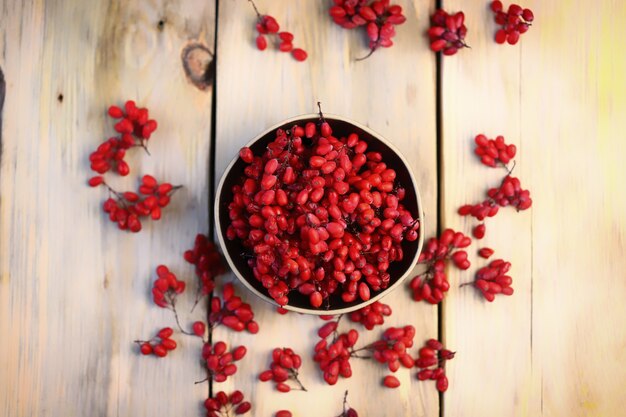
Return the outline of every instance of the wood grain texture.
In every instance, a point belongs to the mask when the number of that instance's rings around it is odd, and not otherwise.
[[[296,45],[308,50],[309,59],[302,65],[288,55],[270,49],[260,53],[254,46],[255,14],[246,1],[219,2],[218,28],[216,181],[243,144],[268,127],[289,117],[316,111],[316,101],[321,101],[325,112],[346,116],[365,124],[397,145],[411,163],[425,203],[427,234],[436,230],[436,170],[435,63],[434,56],[416,44],[423,32],[434,3],[429,1],[402,2],[408,21],[398,28],[396,45],[389,49],[379,51],[366,61],[356,63],[354,59],[366,55],[365,33],[361,31],[347,31],[333,24],[327,13],[328,2],[315,1],[256,1],[261,13],[273,14],[284,29],[294,32]],[[277,315],[274,307],[256,299],[239,284],[237,289],[254,307],[261,329],[259,335],[237,334],[218,328],[213,335],[214,340],[225,340],[234,345],[243,344],[249,346],[248,355],[241,363],[240,372],[223,384],[214,384],[214,390],[240,388],[254,404],[253,415],[268,416],[283,408],[292,410],[296,416],[335,415],[340,413],[344,389],[350,389],[349,402],[363,415],[390,416],[435,416],[438,412],[438,397],[433,386],[417,383],[414,373],[404,370],[397,372],[403,386],[396,390],[380,389],[382,378],[388,371],[378,364],[354,360],[353,377],[332,387],[326,385],[312,359],[312,348],[317,340],[316,331],[323,323],[319,318],[291,313],[285,316]],[[310,392],[277,393],[271,383],[258,383],[257,375],[269,365],[271,349],[282,346],[291,347],[304,358],[303,382]],[[391,325],[413,324],[417,329],[417,341],[437,334],[436,308],[412,302],[406,288],[400,288],[382,300],[392,305],[395,312],[385,323]],[[381,332],[362,332],[362,342],[373,341]]]
[[[622,191],[626,185],[626,169],[623,163],[624,144],[623,119],[626,112],[625,55],[615,53],[617,42],[625,36],[626,7],[620,2],[599,2],[591,8],[586,2],[523,2],[535,12],[536,20],[517,46],[498,45],[492,40],[496,28],[485,2],[444,1],[447,11],[464,10],[469,30],[467,41],[473,47],[443,61],[443,140],[444,181],[443,224],[469,232],[475,221],[468,221],[455,214],[461,204],[481,201],[487,188],[498,185],[504,172],[481,166],[473,153],[473,137],[480,132],[492,137],[501,134],[518,146],[517,166],[514,173],[530,191],[534,202],[531,210],[518,213],[508,208],[487,221],[487,236],[471,250],[486,246],[496,249],[495,257],[512,261],[514,296],[486,304],[471,288],[455,289],[459,283],[471,281],[473,268],[466,273],[450,272],[454,280],[443,313],[445,340],[460,353],[449,367],[451,388],[444,398],[444,416],[624,416],[626,369],[623,365],[626,342],[625,274],[626,204]],[[485,265],[473,255],[474,267]],[[573,22],[585,22],[572,31]]]
[[[179,340],[180,348],[166,360],[139,357],[132,340],[151,337],[162,325],[173,325],[171,314],[150,304],[150,288],[157,263],[166,263],[183,279],[193,276],[181,253],[192,244],[195,234],[208,228],[208,169],[211,121],[212,90],[200,91],[186,80],[181,63],[181,51],[191,40],[213,45],[215,5],[214,1],[138,1],[132,2],[0,1],[0,64],[6,80],[6,98],[2,130],[3,150],[0,177],[0,335],[0,414],[4,416],[128,416],[185,415],[198,409],[207,392],[206,386],[192,384],[206,375],[197,361],[200,345],[191,341]],[[100,210],[106,191],[89,189],[85,183],[90,174],[87,155],[113,132],[112,121],[105,116],[108,105],[131,98],[148,107],[160,125],[150,142],[151,158],[137,150],[129,159],[131,174],[127,179],[111,178],[112,185],[124,189],[137,188],[136,176],[147,173],[186,186],[175,197],[159,223],[147,224],[139,236],[118,231]],[[185,310],[191,307],[192,294],[180,302]]]

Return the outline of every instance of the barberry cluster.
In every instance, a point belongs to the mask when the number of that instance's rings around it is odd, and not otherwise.
[[[352,369],[349,361],[351,357],[355,355],[354,346],[359,338],[359,332],[351,328],[348,332],[339,334],[336,330],[341,316],[339,316],[338,320],[326,323],[318,331],[318,335],[321,340],[315,345],[313,358],[323,372],[323,379],[330,385],[335,385],[339,377],[348,378],[352,376]],[[333,337],[329,343],[328,338],[332,333]]]
[[[431,25],[428,31],[431,51],[438,52],[442,51],[444,55],[455,55],[459,49],[468,47],[464,40],[467,33],[467,28],[464,23],[464,13],[462,12],[451,14],[442,9],[438,9],[431,17]]]
[[[402,366],[406,368],[412,368],[416,363],[406,349],[413,347],[413,339],[415,335],[415,328],[410,325],[402,327],[390,327],[385,330],[381,339],[365,348],[373,350],[373,358],[380,363],[387,364],[388,369],[394,373]],[[393,375],[388,375],[383,379],[383,384],[390,388],[395,388],[400,385],[400,381]]]
[[[228,351],[226,343],[219,341],[213,344],[209,343],[205,343],[202,350],[202,357],[206,362],[206,366],[209,372],[209,379],[211,379],[215,382],[224,382],[228,376],[234,375],[237,371],[237,367],[234,362],[238,361],[244,357],[247,352],[247,348],[243,345],[239,346],[231,351]]]
[[[385,330],[379,340],[359,348],[355,347],[359,337],[359,332],[354,329],[350,329],[346,332],[341,333],[337,331],[342,314],[337,319],[326,323],[317,332],[321,340],[315,345],[313,358],[323,372],[323,378],[330,385],[336,384],[339,377],[348,378],[352,376],[350,358],[372,359],[387,366],[390,371],[394,373],[402,367],[409,369],[416,365],[416,361],[409,352],[416,332],[414,327],[410,325],[402,327],[390,327]],[[389,388],[395,388],[401,385],[399,379],[393,375],[388,375],[383,378],[382,384]],[[371,356],[360,356],[363,351],[371,352]],[[448,357],[449,352],[445,351],[441,353],[449,359],[454,355]],[[270,375],[265,376],[269,379]]]
[[[361,309],[355,311],[349,314],[349,317],[352,322],[360,323],[368,330],[372,330],[375,326],[384,324],[384,316],[391,316],[392,311],[390,306],[377,301]]]
[[[501,259],[497,259],[492,261],[486,266],[479,269],[475,276],[474,286],[481,291],[481,293],[486,300],[490,302],[494,301],[496,295],[501,294],[509,296],[513,294],[514,291],[512,287],[512,278],[506,274],[511,269],[511,263]]]
[[[228,417],[232,416],[231,412],[238,416],[247,413],[251,408],[251,403],[247,401],[244,401],[244,396],[242,392],[237,390],[228,395],[223,391],[219,391],[212,397],[207,399],[204,404],[207,411],[206,417]]]
[[[156,305],[160,307],[174,309],[176,296],[184,291],[186,287],[185,282],[177,279],[176,275],[169,270],[165,265],[159,265],[156,270],[158,278],[153,282],[152,294],[153,300]]]
[[[184,259],[189,263],[195,265],[195,272],[199,280],[198,297],[208,295],[215,287],[214,278],[226,271],[222,257],[218,250],[216,245],[203,234],[198,234],[195,239],[193,248],[184,252]]]
[[[475,149],[475,154],[480,157],[483,164],[490,167],[496,167],[498,163],[507,168],[507,164],[515,157],[517,149],[515,145],[511,144],[506,145],[504,137],[500,135],[495,138],[497,139],[488,139],[484,134],[480,134],[475,137],[476,148]]]
[[[499,44],[507,43],[514,45],[519,41],[520,35],[528,31],[534,19],[534,14],[530,9],[524,8],[516,4],[511,4],[506,12],[503,11],[503,5],[501,1],[496,0],[491,2],[491,8],[494,13],[495,22],[502,27],[495,33],[495,41]]]
[[[221,323],[231,329],[238,332],[246,330],[250,333],[255,334],[259,332],[259,325],[254,319],[254,314],[250,304],[246,303],[238,296],[235,293],[234,287],[232,283],[226,283],[223,288],[223,302],[219,297],[214,295],[211,300],[211,310],[209,314],[209,324],[212,329]]]
[[[511,175],[515,165],[515,161],[510,169],[507,164],[515,157],[517,150],[515,145],[506,143],[503,136],[497,136],[495,140],[489,139],[484,134],[480,134],[475,137],[476,148],[474,153],[480,157],[482,164],[491,167],[502,166],[507,170],[507,174],[503,179],[499,187],[488,189],[487,198],[481,203],[465,205],[459,208],[458,213],[463,216],[471,216],[482,222],[486,217],[494,217],[499,211],[499,207],[513,206],[519,211],[531,208],[532,202],[529,191],[522,189],[520,180]],[[485,235],[486,225],[482,223],[473,228],[473,236],[481,240]]]
[[[130,100],[125,103],[125,111],[115,105],[110,107],[108,113],[113,119],[122,119],[115,124],[115,129],[121,136],[108,139],[89,155],[91,169],[99,174],[89,179],[88,184],[92,187],[105,186],[112,196],[105,201],[103,208],[108,215],[110,220],[118,225],[119,229],[138,233],[142,228],[141,218],[150,217],[154,220],[160,220],[161,212],[170,202],[171,195],[181,186],[175,187],[168,183],[159,184],[153,176],[147,175],[143,176],[138,192],[117,192],[110,186],[106,182],[102,175],[113,169],[120,175],[125,176],[129,174],[130,168],[124,158],[129,148],[140,146],[147,150],[145,143],[157,127],[157,122],[149,118],[149,114],[147,108],[137,108],[134,101]]]
[[[418,259],[418,263],[425,263],[429,266],[426,271],[414,277],[409,284],[415,301],[419,301],[424,300],[432,304],[436,304],[442,301],[450,286],[445,271],[446,264],[450,259],[457,268],[467,270],[470,266],[467,253],[463,248],[469,247],[472,239],[460,232],[456,232],[451,229],[446,229],[441,235],[439,239],[435,237],[429,239],[426,243],[423,250]]]
[[[233,199],[229,205],[230,224],[226,232],[227,239],[240,239],[253,253],[248,261],[255,277],[281,307],[289,303],[288,292],[295,290],[308,297],[312,307],[319,308],[324,300],[337,291],[344,302],[369,299],[372,292],[386,288],[390,282],[389,265],[403,258],[402,240],[413,241],[418,238],[419,221],[401,204],[406,191],[395,183],[396,171],[385,164],[379,152],[367,152],[368,144],[355,133],[339,138],[332,136],[332,129],[320,113],[319,122],[277,130],[275,138],[261,156],[255,156],[250,148],[241,148],[240,157],[246,164],[242,184],[232,187]]]
[[[139,345],[141,354],[146,355],[152,354],[158,357],[166,357],[169,351],[176,349],[177,344],[171,337],[173,334],[173,329],[169,327],[161,329],[157,334],[157,336],[147,341],[141,340],[134,341]]]
[[[417,373],[417,377],[420,381],[431,380],[436,381],[436,387],[438,391],[443,392],[447,390],[449,383],[447,376],[445,374],[445,367],[446,361],[454,358],[455,353],[443,347],[442,343],[434,339],[429,339],[419,351],[419,356],[415,362],[415,366],[421,370]]]
[[[294,48],[293,42],[294,36],[292,33],[284,31],[279,33],[280,27],[276,19],[269,15],[261,15],[253,1],[249,0],[252,5],[257,16],[256,31],[257,29],[258,34],[256,38],[256,45],[259,50],[263,51],[267,48],[268,44],[267,38],[273,35],[276,40],[275,44],[278,50],[282,52],[291,52],[293,58],[299,61],[304,61],[308,58],[307,52],[300,48]]]
[[[306,391],[306,389],[298,378],[299,372],[302,362],[302,358],[290,348],[275,348],[272,352],[272,361],[270,365],[270,369],[264,371],[260,373],[259,380],[264,382],[272,380],[275,384],[276,388],[279,392],[287,393],[294,389]],[[295,388],[288,384],[287,381],[293,381],[299,385]]]
[[[381,0],[373,1],[369,3],[365,0],[333,0],[333,6],[329,9],[329,13],[335,23],[346,29],[353,29],[359,27],[365,27],[369,42],[370,53],[359,60],[367,58],[380,47],[389,47],[393,45],[392,38],[396,35],[395,26],[399,25],[405,22],[406,18],[402,13],[402,7],[398,5],[392,5],[389,0]]]

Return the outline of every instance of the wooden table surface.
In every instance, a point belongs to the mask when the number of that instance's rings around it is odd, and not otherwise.
[[[193,281],[193,269],[181,258],[197,233],[212,230],[212,189],[238,148],[269,126],[294,115],[312,112],[319,99],[327,112],[350,117],[381,133],[403,151],[416,175],[425,205],[427,238],[448,226],[469,233],[474,222],[455,214],[459,205],[480,201],[486,189],[497,185],[503,173],[481,166],[472,152],[475,134],[503,135],[518,147],[516,174],[533,195],[533,209],[518,213],[508,209],[489,221],[486,238],[469,251],[473,267],[466,272],[450,271],[451,289],[441,307],[412,302],[405,286],[383,299],[395,310],[386,325],[414,324],[418,342],[438,336],[459,354],[447,367],[451,388],[440,398],[432,383],[418,382],[412,369],[397,372],[402,384],[396,391],[380,388],[384,367],[366,362],[354,364],[354,377],[326,386],[310,357],[320,319],[291,313],[284,317],[237,284],[238,291],[252,304],[262,330],[257,336],[216,329],[212,338],[249,346],[238,373],[212,391],[240,389],[253,403],[252,416],[268,417],[285,407],[298,416],[337,416],[345,389],[350,402],[363,416],[626,416],[626,191],[626,80],[626,3],[619,1],[524,1],[535,12],[536,22],[515,47],[493,43],[494,24],[486,1],[443,0],[447,11],[465,10],[470,48],[438,63],[423,37],[436,2],[428,0],[400,0],[408,22],[398,28],[394,46],[358,63],[354,59],[367,53],[363,32],[342,30],[327,16],[328,0],[257,0],[259,10],[273,15],[310,54],[305,64],[275,51],[258,52],[254,46],[254,12],[245,0],[138,0],[134,1],[0,0],[0,416],[199,416],[211,386],[193,383],[207,376],[199,362],[199,341],[179,336],[179,348],[164,360],[139,356],[132,340],[148,337],[162,326],[175,324],[170,313],[151,304],[149,293],[156,265],[165,263],[183,279]],[[149,223],[139,235],[119,232],[100,210],[106,192],[87,188],[89,152],[113,132],[105,108],[128,98],[148,107],[160,126],[150,143],[151,157],[136,151],[130,159],[132,174],[115,182],[120,187],[135,187],[135,175],[147,173],[184,185],[160,222]],[[479,261],[474,250],[482,246],[494,247],[497,256],[511,261],[515,295],[486,304],[473,290],[457,286],[471,280]],[[309,391],[281,394],[256,380],[274,346],[290,346],[305,357],[302,374]],[[216,71],[204,90],[192,84],[182,69],[181,53],[197,44],[216,52]],[[206,310],[200,307],[184,321],[202,318]],[[191,307],[191,290],[179,303]],[[363,340],[373,340],[380,331],[364,333]]]

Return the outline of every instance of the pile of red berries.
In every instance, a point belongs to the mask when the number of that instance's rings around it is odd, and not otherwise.
[[[469,247],[472,239],[460,232],[456,232],[451,229],[446,229],[441,235],[439,239],[434,237],[429,239],[426,243],[422,252],[419,257],[418,262],[428,264],[428,270],[416,276],[411,280],[410,285],[413,295],[413,299],[416,301],[424,300],[432,304],[436,304],[442,301],[450,286],[445,272],[446,262],[451,259],[453,263],[458,269],[467,270],[470,266],[467,253],[463,248]]]
[[[176,276],[164,265],[159,265],[156,270],[158,278],[154,281],[152,291],[153,300],[156,305],[163,308],[174,308],[175,300],[176,296],[184,292],[186,285],[184,281],[179,281]]]
[[[515,157],[517,149],[515,145],[511,144],[507,145],[503,136],[499,135],[494,139],[488,139],[484,134],[480,134],[475,137],[476,148],[475,149],[475,154],[481,158],[481,163],[490,167],[496,167],[499,162],[504,167]]]
[[[524,8],[516,4],[511,4],[506,12],[503,11],[503,5],[501,1],[497,0],[491,2],[491,8],[495,15],[494,18],[496,23],[502,27],[495,33],[495,41],[499,44],[507,43],[514,45],[519,41],[520,35],[528,31],[534,19],[534,14],[530,9]]]
[[[390,306],[377,301],[361,309],[355,311],[349,314],[349,319],[353,322],[361,323],[367,330],[372,330],[375,326],[384,324],[384,316],[391,316],[392,311]]]
[[[264,382],[271,380],[275,382],[276,389],[280,392],[286,393],[294,389],[306,390],[298,378],[298,371],[301,367],[302,361],[301,357],[290,348],[275,348],[272,353],[272,362],[269,369],[262,372],[259,376],[259,380]],[[295,388],[287,384],[288,381],[295,381],[300,387]]]
[[[434,339],[430,339],[426,343],[419,351],[419,356],[415,362],[415,366],[421,370],[417,374],[417,378],[421,381],[432,380],[436,381],[436,387],[438,391],[443,392],[447,390],[449,382],[445,372],[445,362],[454,358],[455,353],[443,348],[442,343]]]
[[[514,291],[512,287],[512,278],[506,274],[511,269],[511,263],[501,259],[497,259],[490,262],[490,264],[478,270],[475,277],[474,286],[481,291],[481,293],[486,300],[490,302],[494,300],[496,295],[501,294],[509,296],[513,294]]]
[[[235,294],[233,283],[226,283],[223,288],[223,301],[217,296],[213,296],[211,300],[211,310],[209,314],[209,322],[212,329],[221,323],[231,329],[238,332],[246,330],[250,333],[255,334],[259,332],[259,325],[254,319],[254,314],[250,304],[243,302],[241,298]]]
[[[207,235],[199,234],[195,237],[194,248],[184,252],[184,259],[196,267],[195,272],[200,281],[199,294],[203,296],[208,294],[215,288],[214,279],[218,275],[223,274],[226,270],[222,257],[214,243],[208,239]]]
[[[401,260],[404,256],[402,240],[413,241],[418,238],[419,221],[401,204],[406,191],[395,183],[396,171],[385,164],[379,152],[367,152],[368,144],[355,133],[339,138],[334,137],[329,124],[321,117],[319,123],[308,122],[304,127],[295,125],[287,130],[277,129],[275,138],[261,155],[256,155],[248,148],[241,149],[240,158],[247,164],[241,184],[232,188],[233,198],[228,207],[231,222],[225,234],[229,240],[240,239],[251,252],[248,262],[256,279],[266,288],[270,296],[281,306],[289,303],[288,292],[295,290],[308,297],[312,307],[319,308],[324,300],[336,291],[344,302],[369,299],[372,291],[378,291],[389,286],[390,276],[387,270],[392,262]]]
[[[438,9],[431,17],[431,26],[428,31],[431,51],[438,52],[442,51],[444,55],[455,55],[460,48],[468,47],[464,40],[467,33],[467,28],[464,23],[464,12],[458,12],[450,15],[444,9]]]
[[[207,399],[204,404],[207,411],[206,417],[228,417],[233,415],[232,412],[236,415],[241,415],[247,413],[251,408],[251,403],[247,401],[244,401],[244,396],[242,392],[237,390],[228,395],[222,391],[217,392],[213,397]]]
[[[391,327],[385,330],[381,339],[370,345],[369,348],[373,350],[373,358],[380,363],[386,363],[389,370],[394,373],[402,366],[406,368],[412,368],[416,363],[406,349],[413,347],[413,339],[415,335],[415,328],[410,325],[402,327]],[[383,384],[390,388],[395,388],[399,386],[400,382],[395,376],[389,375],[384,378]]]
[[[223,382],[230,376],[237,372],[237,367],[234,362],[238,361],[244,357],[247,352],[247,348],[244,346],[239,346],[231,351],[228,351],[226,343],[219,341],[213,344],[209,343],[205,343],[202,350],[202,357],[206,362],[206,366],[209,372],[210,378],[215,382]]]
[[[359,27],[365,27],[369,42],[370,53],[362,59],[369,57],[372,53],[380,47],[389,47],[393,45],[392,38],[396,35],[395,26],[399,25],[405,22],[406,18],[402,13],[402,7],[398,5],[394,5],[390,4],[390,0],[379,0],[373,1],[368,4],[366,0],[333,0],[333,6],[329,9],[329,13],[335,23],[346,29],[353,29]]]
[[[249,0],[253,7],[257,15],[256,29],[258,33],[256,40],[256,45],[259,50],[264,51],[268,45],[267,37],[274,35],[276,39],[275,45],[280,52],[291,52],[292,56],[298,61],[304,61],[308,58],[307,52],[300,48],[294,48],[293,43],[294,36],[292,33],[284,31],[279,33],[280,27],[276,19],[269,15],[261,15],[253,1]]]
[[[166,357],[169,351],[176,349],[177,344],[171,337],[173,334],[173,328],[167,327],[162,329],[158,332],[156,337],[146,341],[138,340],[134,342],[139,345],[141,354],[146,355],[152,354],[158,357]]]

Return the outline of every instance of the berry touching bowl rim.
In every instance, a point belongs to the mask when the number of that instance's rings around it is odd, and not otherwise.
[[[334,121],[356,128],[368,136],[365,140],[370,144],[375,143],[375,147],[386,148],[401,162],[402,166],[388,165],[398,171],[402,170],[402,175],[409,178],[412,186],[406,187],[407,195],[406,199],[414,197],[414,201],[409,202],[416,206],[417,218],[420,224],[418,240],[403,243],[403,249],[405,244],[415,248],[410,255],[410,262],[406,256],[402,261],[391,263],[397,268],[401,268],[402,272],[397,277],[393,277],[388,287],[372,294],[370,300],[346,303],[341,300],[335,304],[340,307],[316,308],[295,305],[291,305],[292,299],[287,305],[279,306],[268,294],[263,292],[259,282],[252,277],[252,273],[241,269],[242,261],[237,262],[232,258],[229,250],[235,243],[226,239],[222,224],[229,221],[227,207],[222,203],[224,192],[230,193],[230,188],[240,179],[243,174],[238,175],[236,180],[232,181],[231,174],[235,174],[233,168],[240,159],[237,153],[225,169],[221,177],[215,193],[214,212],[214,219],[216,227],[216,234],[224,255],[233,273],[244,286],[258,297],[273,305],[294,312],[316,315],[332,315],[348,313],[365,307],[377,301],[397,288],[411,273],[415,267],[424,242],[424,219],[423,206],[416,180],[410,165],[399,149],[381,135],[368,127],[352,120],[338,115],[324,113],[324,117],[335,130]],[[274,134],[277,129],[289,127],[294,124],[304,125],[307,121],[317,121],[320,116],[316,113],[310,113],[289,118],[267,128],[244,145],[254,149],[258,142]],[[250,274],[250,278],[245,277]]]

